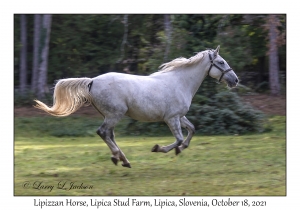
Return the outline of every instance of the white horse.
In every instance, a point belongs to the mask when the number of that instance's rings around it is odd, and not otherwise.
[[[92,78],[71,78],[59,80],[55,86],[53,98],[54,102],[51,108],[39,101],[35,100],[37,104],[35,107],[45,111],[50,114],[56,116],[67,116],[74,112],[84,105],[92,104],[97,111],[103,116],[104,120],[103,124],[98,128],[97,133],[109,147],[112,153],[111,159],[116,166],[120,159],[124,167],[131,167],[129,162],[121,150],[116,143],[114,137],[114,127],[121,119],[125,115],[139,121],[150,122],[164,121],[169,127],[176,139],[175,143],[165,146],[156,145],[152,148],[152,152],[162,152],[166,153],[175,148],[176,155],[189,146],[190,142],[195,130],[193,125],[185,116],[189,109],[193,97],[207,75],[224,82],[231,88],[238,84],[238,78],[234,72],[223,58],[219,54],[219,46],[214,50],[205,50],[188,59],[180,57],[160,66],[161,70],[148,76],[141,76],[119,73],[108,73]],[[187,128],[188,134],[185,141],[180,127]]]

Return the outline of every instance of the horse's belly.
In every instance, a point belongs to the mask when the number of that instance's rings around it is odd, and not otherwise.
[[[129,117],[139,121],[146,122],[150,122],[163,121],[163,114],[162,110],[149,109],[145,109],[145,107],[132,107],[130,108],[129,108],[126,114],[126,116],[130,116]]]

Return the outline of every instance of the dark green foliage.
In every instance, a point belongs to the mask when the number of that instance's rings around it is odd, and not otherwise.
[[[90,77],[95,76],[112,70],[110,65],[115,64],[120,54],[119,52],[123,33],[123,26],[121,22],[121,16],[113,15],[54,15],[52,25],[49,62],[49,80],[50,82],[57,79],[69,77],[82,77],[86,76]]]
[[[123,72],[127,70],[135,74],[147,75],[156,71],[160,65],[178,57],[191,57],[196,52],[221,45],[220,53],[243,80],[243,84],[255,89],[255,85],[268,80],[267,67],[268,62],[265,58],[267,50],[267,35],[264,27],[266,15],[220,14],[170,14],[170,21],[172,30],[170,50],[166,61],[164,56],[167,43],[167,38],[165,30],[163,14],[128,14],[127,34],[125,31],[124,14],[54,14],[51,27],[47,83],[51,84],[58,79],[72,77],[93,77],[110,71]],[[19,14],[15,14],[14,19],[14,70],[15,86],[19,86],[20,25]],[[28,84],[32,83],[31,78],[33,39],[33,15],[28,15],[28,50],[27,54]],[[285,75],[286,64],[286,54],[285,45],[279,48],[280,72]],[[278,29],[283,33],[286,29],[286,20],[285,15],[279,15],[282,25]],[[251,83],[245,79],[248,72],[260,75],[251,77]]]

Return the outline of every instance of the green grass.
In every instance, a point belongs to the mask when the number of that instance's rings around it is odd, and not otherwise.
[[[14,195],[99,195],[124,195],[128,196],[139,195],[165,196],[172,195],[217,196],[246,195],[286,195],[286,147],[285,116],[273,116],[268,121],[273,128],[271,132],[260,134],[216,136],[204,136],[198,135],[194,136],[189,147],[176,157],[174,150],[167,153],[154,153],[150,150],[155,144],[164,145],[172,143],[175,139],[171,136],[157,137],[135,136],[122,136],[120,132],[116,134],[116,141],[131,163],[132,168],[125,168],[120,165],[114,166],[110,159],[110,150],[100,138],[95,135],[96,125],[88,131],[88,135],[81,137],[55,137],[50,135],[52,131],[44,125],[43,131],[37,129],[38,125],[42,125],[45,120],[51,118],[15,118],[14,187]],[[69,189],[71,181],[78,185],[92,186],[92,189]],[[75,123],[68,123],[69,127],[75,126],[80,120],[91,125],[95,123],[86,122],[87,119],[79,117]],[[58,189],[58,184],[62,187],[65,182],[64,189]],[[53,189],[42,189],[53,185]]]

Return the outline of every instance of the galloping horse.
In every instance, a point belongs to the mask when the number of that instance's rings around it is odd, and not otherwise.
[[[130,163],[116,143],[114,136],[114,127],[121,119],[125,115],[139,121],[150,122],[164,121],[169,127],[176,139],[175,143],[165,146],[156,145],[152,148],[152,152],[162,152],[166,153],[175,148],[176,155],[188,147],[195,131],[194,126],[185,116],[189,109],[193,97],[207,75],[218,80],[220,82],[225,82],[229,88],[235,87],[239,83],[238,78],[228,64],[219,54],[220,45],[214,50],[210,49],[198,53],[188,59],[181,57],[173,60],[160,66],[160,70],[148,76],[141,76],[119,73],[108,73],[92,78],[74,78],[62,79],[57,82],[55,86],[53,98],[53,106],[49,107],[43,103],[37,100],[35,107],[45,111],[52,115],[61,117],[70,115],[84,105],[92,104],[104,119],[103,124],[98,128],[97,133],[109,147],[112,153],[111,159],[116,166],[119,160],[122,160],[122,166],[131,168]],[[181,127],[187,129],[188,133],[185,141],[182,132]]]

